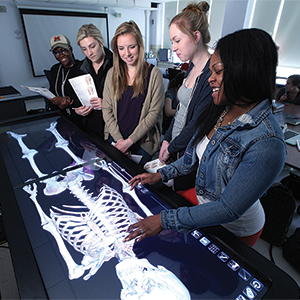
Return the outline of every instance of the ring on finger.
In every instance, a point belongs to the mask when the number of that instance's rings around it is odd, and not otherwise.
[[[140,229],[141,234],[144,234],[144,230],[142,229]]]

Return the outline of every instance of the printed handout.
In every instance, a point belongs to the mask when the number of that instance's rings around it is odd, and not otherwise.
[[[70,79],[69,80],[69,81],[75,92],[80,101],[81,101],[82,105],[91,106],[90,102],[91,98],[98,97],[95,85],[92,77],[90,74],[86,74]]]
[[[20,86],[31,91],[39,93],[41,95],[46,98],[50,98],[51,99],[55,97],[55,95],[50,91],[46,88],[40,87],[34,87],[24,86],[22,85]]]

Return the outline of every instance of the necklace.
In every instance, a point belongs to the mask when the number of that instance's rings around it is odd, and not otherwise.
[[[226,115],[228,114],[229,110],[229,106],[226,106],[224,110],[218,119],[214,127],[215,132],[216,131],[220,128],[223,121]],[[255,107],[258,103],[254,103],[254,104],[250,106],[246,112],[242,114],[246,114]],[[237,118],[232,121],[227,123],[227,125],[232,125],[235,121]]]
[[[225,116],[226,116],[229,110],[229,106],[226,106],[224,110],[218,119],[214,127],[215,132],[216,131],[220,128]]]

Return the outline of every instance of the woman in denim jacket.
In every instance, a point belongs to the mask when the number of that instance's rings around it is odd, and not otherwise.
[[[210,63],[211,76],[208,80],[213,90],[213,101],[198,120],[198,130],[189,144],[183,157],[153,174],[146,173],[136,176],[129,182],[133,187],[137,184],[155,183],[161,180],[165,182],[172,178],[186,174],[197,168],[196,192],[199,205],[161,211],[160,215],[151,216],[129,227],[128,231],[137,228],[129,234],[125,241],[138,237],[138,241],[146,237],[155,235],[165,228],[182,232],[189,231],[196,228],[217,225],[222,225],[249,244],[253,245],[259,237],[262,231],[264,223],[264,212],[259,199],[278,177],[284,165],[286,155],[285,144],[282,131],[271,110],[271,102],[275,86],[277,55],[276,47],[270,36],[264,31],[257,29],[244,29],[231,34],[221,39],[218,43]]]

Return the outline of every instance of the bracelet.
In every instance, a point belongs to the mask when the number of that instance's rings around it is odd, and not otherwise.
[[[130,147],[132,144],[131,145],[127,139],[125,140]]]

